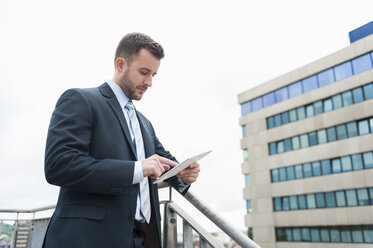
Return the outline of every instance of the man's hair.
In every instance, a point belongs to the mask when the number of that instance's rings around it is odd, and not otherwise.
[[[152,38],[147,35],[140,33],[129,33],[122,38],[117,47],[115,54],[115,58],[114,63],[115,63],[118,57],[124,58],[130,63],[133,56],[138,54],[141,49],[143,48],[150,52],[153,56],[160,60],[164,57],[164,51],[161,45],[153,40]]]

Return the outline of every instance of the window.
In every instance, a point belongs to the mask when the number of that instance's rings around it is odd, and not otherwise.
[[[290,138],[286,139],[284,141],[284,146],[285,152],[293,150],[292,149],[292,143]]]
[[[323,103],[321,100],[316,102],[312,105],[314,105],[315,113],[316,115],[319,114],[323,113]]]
[[[279,180],[278,169],[273,169],[271,170],[272,182],[278,182]]]
[[[329,208],[334,208],[336,205],[335,197],[334,192],[327,192],[325,193],[326,203],[326,207]]]
[[[347,243],[351,243],[352,239],[351,241],[351,235],[350,228],[348,227],[341,227],[341,232],[340,230],[341,238],[342,242]]]
[[[331,127],[327,129],[328,142],[331,142],[336,140],[336,135],[335,128],[333,127]]]
[[[364,237],[365,243],[373,243],[373,225],[369,225],[371,226],[367,226],[363,227]]]
[[[300,81],[295,83],[294,83],[288,86],[289,92],[289,97],[291,98],[302,94],[303,93],[302,90],[302,86]]]
[[[242,133],[243,137],[246,137],[247,136],[246,125],[243,125],[242,128]]]
[[[322,170],[322,174],[325,175],[331,174],[331,171],[330,160],[322,160],[321,162]]]
[[[320,242],[320,236],[319,229],[317,228],[311,228],[311,241],[314,242]]]
[[[315,195],[313,194],[307,194],[307,203],[308,209],[311,209],[316,208]]]
[[[358,132],[357,127],[357,123],[354,121],[347,123],[347,131],[348,137],[352,137],[357,136],[358,133],[356,132]]]
[[[338,227],[332,227],[330,230],[331,242],[338,242],[339,244],[340,240],[340,235]]]
[[[293,240],[296,241],[301,241],[301,235],[300,228],[293,228]]]
[[[349,61],[347,62],[346,62],[337,66],[336,65],[334,69],[335,73],[335,77],[336,81],[342,80],[348,77],[352,76],[352,71],[351,62]]]
[[[252,110],[253,112],[258,110],[262,109],[263,106],[262,97],[258,97],[258,98],[252,100]]]
[[[359,87],[357,88],[352,90],[353,97],[354,101],[354,103],[358,103],[364,100],[363,96],[363,92],[361,87]]]
[[[316,132],[312,132],[308,134],[309,141],[309,145],[312,146],[316,145],[318,144],[317,140],[317,136]]]
[[[305,107],[303,106],[299,107],[297,109],[298,120],[301,120],[305,118]]]
[[[307,117],[311,117],[314,116],[314,108],[313,104],[309,104],[311,105],[306,106],[306,115]]]
[[[252,212],[251,201],[252,200],[246,200],[247,212],[247,213],[251,213]]]
[[[315,75],[313,76],[311,76],[303,80],[302,81],[303,89],[304,93],[311,91],[317,88],[318,88],[317,79]]]
[[[251,112],[252,112],[251,103],[251,101],[247,101],[249,102],[246,102],[242,104],[241,105],[241,112],[242,116],[243,116]]]
[[[297,196],[291,196],[289,197],[290,203],[290,209],[293,210],[297,210],[298,208]]]
[[[299,209],[306,209],[307,207],[306,200],[306,196],[304,195],[299,195],[298,198],[298,203]]]
[[[302,228],[301,229],[302,237],[302,241],[310,241],[310,232],[309,228],[304,227]]]
[[[337,191],[336,194],[336,199],[337,207],[344,207],[346,206],[346,202],[345,195],[344,191]]]
[[[321,174],[321,169],[320,162],[313,162],[312,165],[313,175],[316,176],[320,176]]]
[[[369,188],[370,202],[371,203],[373,203],[373,188]]]
[[[276,241],[286,241],[285,237],[284,230],[283,228],[276,228]]]
[[[350,156],[343,156],[345,157],[341,157],[342,171],[344,172],[351,171],[352,169],[352,165],[351,161]]]
[[[333,173],[340,173],[341,171],[341,166],[340,159],[338,158],[334,159],[332,161],[332,169]]]
[[[350,189],[352,190],[346,190],[346,194],[347,204],[349,206],[357,206],[358,204],[357,205],[357,200],[356,193],[354,189]]]
[[[346,128],[345,124],[341,124],[343,125],[339,125],[336,127],[337,135],[338,140],[347,138],[347,135]]]
[[[290,122],[293,122],[297,120],[296,111],[297,110],[293,109],[289,111],[289,114]]]
[[[362,189],[357,189],[357,193],[358,203],[360,206],[369,205],[369,203],[368,190],[365,188],[360,188]]]
[[[278,114],[274,116],[274,122],[276,127],[282,125],[282,121],[281,114]]]
[[[372,99],[373,97],[373,83],[366,85],[363,87],[364,91],[365,99]]]
[[[343,93],[342,94],[343,106],[345,107],[352,104],[353,102],[352,98],[352,94],[351,91],[347,91]]]
[[[332,97],[332,101],[334,109],[337,109],[342,107],[343,106],[342,101],[342,97],[339,93],[338,95],[336,95]]]
[[[279,89],[274,92],[275,94],[275,99],[276,103],[280,102],[284,100],[288,99],[288,95],[287,88],[285,87]]]
[[[300,144],[299,137],[297,136],[295,137],[293,137],[292,140],[292,144],[293,150],[296,150],[300,148]]]
[[[324,110],[324,112],[328,112],[333,110],[332,99],[328,98],[329,99],[325,99],[323,102]]]
[[[249,160],[248,149],[244,149],[243,151],[243,155],[244,161],[248,161]]]
[[[285,181],[286,179],[286,168],[280,168],[279,171],[279,177],[280,181]]]
[[[327,139],[326,130],[324,129],[317,131],[317,135],[319,144],[323,144],[327,142]]]
[[[316,196],[316,204],[317,208],[325,208],[325,206],[324,193],[317,193]]]
[[[326,70],[317,74],[319,85],[321,87],[322,87],[331,83],[335,81],[334,76],[334,74],[333,69],[329,69],[327,70]]]
[[[282,125],[284,125],[288,123],[289,123],[289,116],[288,112],[284,112],[281,114],[282,120]]]
[[[359,135],[363,135],[369,133],[369,127],[368,120],[362,120],[358,122],[359,130]]]
[[[304,172],[304,176],[305,178],[310,177],[312,177],[312,171],[311,164],[309,163],[305,163],[303,166]]]
[[[277,211],[281,211],[282,207],[281,206],[281,199],[280,197],[276,197],[275,199],[274,197],[274,210]]]
[[[288,241],[292,241],[292,230],[290,228],[286,228],[285,231],[286,240]]]
[[[320,228],[320,234],[322,243],[323,242],[330,242],[329,231],[329,229],[327,228]]]
[[[275,117],[268,117],[267,120],[267,125],[268,129],[270,129],[274,127],[275,127],[274,118]]]
[[[373,168],[373,152],[367,152],[363,154],[365,168],[367,169],[369,168]]]
[[[352,242],[355,243],[362,243],[363,241],[363,235],[362,228],[359,226],[353,226],[351,229],[352,238]]]
[[[249,227],[248,230],[248,237],[251,239],[253,239],[253,232],[252,228]]]
[[[363,162],[362,155],[360,154],[356,154],[351,156],[352,158],[353,169],[356,170],[362,170],[363,168]]]
[[[301,148],[305,148],[309,146],[308,135],[306,134],[304,134],[300,136],[300,138]]]
[[[287,176],[288,180],[292,180],[296,178],[295,177],[294,167],[292,166],[288,167],[287,168]]]
[[[250,174],[245,174],[245,185],[246,187],[250,186]]]
[[[275,102],[275,96],[273,92],[271,92],[263,96],[263,106],[266,107],[274,104]]]
[[[352,60],[352,62],[354,74],[357,74],[370,69],[372,68],[372,62],[370,56],[370,54],[366,54]]]
[[[270,155],[276,154],[277,152],[276,146],[276,142],[273,142],[269,144],[269,147]]]
[[[289,197],[282,197],[282,210],[288,210],[290,209],[289,202]]]
[[[370,121],[370,132],[372,132],[373,134],[373,118],[371,118]]]
[[[279,153],[283,153],[284,151],[284,142],[283,141],[279,141],[278,143],[277,141],[277,152]]]

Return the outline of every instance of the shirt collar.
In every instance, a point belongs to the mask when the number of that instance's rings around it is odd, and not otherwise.
[[[118,85],[113,81],[109,79],[107,82],[110,87],[114,93],[122,109],[124,108],[130,99],[128,97],[120,87],[119,85]]]

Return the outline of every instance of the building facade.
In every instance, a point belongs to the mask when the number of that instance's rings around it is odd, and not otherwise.
[[[373,35],[363,35],[345,48],[240,94],[238,100],[241,106],[242,115],[239,120],[242,131],[241,148],[244,154],[242,169],[246,183],[243,194],[247,205],[245,224],[256,242],[264,248],[341,247],[373,247]]]

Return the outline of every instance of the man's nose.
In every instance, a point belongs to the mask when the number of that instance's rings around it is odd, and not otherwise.
[[[152,85],[152,79],[154,78],[150,77],[146,77],[148,78],[145,78],[144,83],[147,87],[151,87]]]

